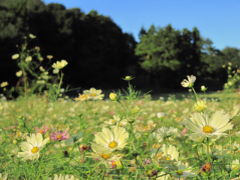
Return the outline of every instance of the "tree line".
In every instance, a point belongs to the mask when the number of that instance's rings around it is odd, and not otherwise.
[[[221,65],[231,62],[236,65],[240,65],[240,50],[236,48],[227,47],[222,50],[214,48],[213,43],[208,39],[202,37],[199,31],[196,27],[191,30],[187,29],[178,30],[170,25],[163,27],[157,27],[153,25],[147,29],[142,28],[139,32],[139,42],[137,42],[131,34],[123,32],[119,26],[109,17],[101,15],[96,11],[92,11],[85,13],[78,8],[67,9],[63,5],[54,3],[50,4],[46,4],[39,0],[0,0],[0,81],[8,81],[13,84],[17,80],[14,78],[17,67],[11,59],[11,55],[17,52],[19,47],[17,45],[23,41],[23,37],[31,33],[36,35],[37,39],[33,42],[33,46],[37,45],[41,48],[41,52],[46,56],[50,54],[56,59],[66,59],[69,63],[65,70],[65,82],[73,87],[83,87],[118,88],[124,86],[122,79],[125,75],[130,75],[135,76],[134,82],[139,88],[164,89],[180,89],[179,82],[187,75],[193,74],[197,76],[209,87],[213,89],[221,89],[227,78],[226,70]]]

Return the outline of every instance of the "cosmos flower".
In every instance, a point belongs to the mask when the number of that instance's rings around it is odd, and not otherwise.
[[[94,88],[90,88],[89,90],[85,90],[84,89],[83,94],[88,96],[90,100],[102,100],[104,98],[104,94],[102,94],[102,90],[100,89],[98,90]]]
[[[190,88],[193,87],[196,80],[196,76],[192,75],[189,76],[188,74],[187,79],[184,79],[181,83],[182,86],[186,88]]]
[[[117,125],[121,127],[125,127],[128,123],[127,119],[121,119],[121,117],[117,115],[114,115],[113,118],[110,119],[106,121],[104,121],[104,125],[111,126]]]
[[[172,161],[176,160],[177,161],[179,157],[179,153],[176,147],[175,146],[163,144],[163,145],[156,149],[153,149],[152,159],[155,163],[159,163],[159,161]]]
[[[13,54],[11,58],[13,59],[11,60],[15,60],[19,58],[21,56],[18,54]]]
[[[47,59],[51,60],[53,57],[52,55],[47,55],[47,57],[46,55]]]
[[[20,146],[22,151],[24,152],[18,152],[18,157],[20,157],[24,159],[25,160],[33,160],[38,159],[40,155],[39,153],[44,146],[49,142],[49,138],[43,139],[43,138],[42,134],[38,133],[36,134],[31,134],[31,135],[27,137],[26,142],[22,142]]]
[[[87,94],[78,94],[80,95],[73,100],[78,101],[85,101],[90,99],[89,95]]]
[[[237,160],[233,160],[231,164],[231,169],[234,170],[239,170],[240,168],[240,163],[239,159],[235,159]]]
[[[4,81],[6,82],[2,82],[0,85],[0,87],[4,88],[4,87],[8,86],[8,82]]]
[[[118,99],[118,95],[115,93],[110,93],[109,96],[110,100],[115,101]]]
[[[53,72],[56,74],[58,73],[60,69],[63,69],[66,65],[67,67],[68,62],[66,60],[63,60],[55,62],[52,66],[52,68],[54,68]]]
[[[50,136],[50,138],[51,140],[60,141],[69,139],[70,135],[69,135],[68,131],[55,131],[57,132],[52,132]]]
[[[151,120],[150,120],[145,123],[137,123],[135,127],[135,130],[138,132],[146,132],[151,131],[156,127],[156,123],[155,123]]]
[[[36,38],[36,36],[32,34],[29,34],[29,38],[34,39]]]
[[[91,149],[92,147],[93,152],[91,157],[94,159],[99,160],[107,166],[109,167],[109,166],[113,161],[117,163],[119,162],[122,157],[122,155],[120,154],[113,153],[109,148],[105,148],[104,146],[97,144],[92,144]]]
[[[194,107],[193,107],[195,111],[200,112],[204,111],[207,107],[206,101],[200,100],[198,101],[194,104]]]
[[[21,77],[23,73],[21,70],[17,72],[16,71],[16,76],[19,77]]]
[[[217,111],[211,115],[211,117],[205,114],[201,113],[194,113],[189,120],[186,121],[186,127],[193,133],[190,135],[192,138],[207,137],[219,137],[223,135],[226,135],[225,131],[230,130],[234,127],[233,126],[229,121],[230,121],[230,116],[222,111]]]
[[[166,160],[178,160],[179,156],[179,153],[176,147],[175,146],[163,144],[161,148],[160,149],[161,152],[163,152],[163,156],[166,157]]]
[[[42,134],[44,134],[50,129],[46,126],[44,126],[40,128],[36,128],[36,132]]]
[[[99,145],[110,151],[119,150],[123,149],[126,146],[128,138],[128,134],[126,130],[124,128],[117,126],[115,126],[110,129],[108,128],[103,128],[101,132],[96,133],[94,141],[94,143]]]
[[[32,61],[32,57],[31,56],[27,56],[25,60],[27,62],[31,62]]]

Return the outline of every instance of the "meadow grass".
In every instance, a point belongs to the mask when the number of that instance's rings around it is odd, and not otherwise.
[[[239,128],[240,94],[219,92],[198,96],[206,100],[207,108],[202,113],[212,114],[220,109],[229,114],[230,122],[234,125],[232,130],[228,130],[225,135],[212,141],[211,137],[196,141],[191,138],[192,133],[191,129],[187,128],[185,123],[195,112],[194,106],[196,102],[193,96],[186,96],[180,99],[172,97],[155,100],[147,98],[114,101],[108,100],[86,101],[75,101],[71,99],[60,99],[51,102],[47,97],[34,95],[9,101],[4,100],[0,101],[0,174],[8,174],[8,179],[25,179],[29,180],[46,179],[60,179],[55,175],[72,175],[72,179],[233,179],[239,177],[240,165],[239,161],[240,149]],[[119,126],[125,129],[128,134],[124,148],[113,151],[122,158],[112,160],[97,158],[92,154],[98,153],[90,148],[103,128],[109,128]],[[70,136],[63,140],[52,138],[40,152],[39,158],[32,160],[24,160],[17,154],[22,151],[21,143],[26,141],[26,137],[37,132],[42,134],[44,138],[51,137],[53,132],[65,132]],[[167,127],[163,133],[162,127]],[[173,131],[165,132],[171,129]]]

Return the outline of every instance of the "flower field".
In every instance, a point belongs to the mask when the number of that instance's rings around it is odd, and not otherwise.
[[[227,179],[238,180],[240,175],[240,164],[239,160],[240,154],[239,124],[240,102],[239,94],[235,93],[227,94],[221,93],[197,95],[193,87],[195,80],[190,76],[181,83],[186,88],[192,89],[195,93],[184,96],[181,100],[173,97],[165,98],[161,97],[157,100],[152,100],[148,97],[130,99],[116,93],[111,93],[108,99],[105,94],[105,101],[101,90],[91,89],[86,91],[74,99],[67,99],[61,98],[56,101],[51,101],[47,97],[34,95],[26,97],[21,97],[14,101],[0,100],[0,121],[1,125],[0,134],[0,179],[27,179],[31,180],[44,179],[64,180],[87,179],[156,179],[160,180],[183,179]]]

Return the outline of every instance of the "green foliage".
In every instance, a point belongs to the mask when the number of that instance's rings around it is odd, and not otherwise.
[[[180,63],[179,62],[176,58],[177,58],[178,48],[177,50],[178,36],[178,31],[174,30],[170,25],[164,28],[158,30],[152,25],[146,33],[142,35],[140,43],[137,45],[136,50],[136,55],[140,56],[143,58],[143,62],[141,62],[141,66],[146,70],[151,72],[158,71],[162,69],[167,68],[174,70],[178,68]]]
[[[121,98],[119,99],[125,100],[123,99],[128,100],[134,100],[139,99],[145,97],[147,97],[148,93],[143,94],[141,91],[137,90],[136,89],[133,85],[132,86],[131,80],[135,79],[134,77],[130,76],[124,76],[126,77],[122,79],[125,80],[128,84],[127,89],[125,90],[122,91],[124,92],[119,91],[118,96]]]
[[[224,89],[227,90],[231,90],[238,89],[240,86],[240,70],[238,65],[235,65],[230,62],[226,65],[223,65],[224,69],[225,67],[227,72],[228,77],[227,81],[224,85]]]
[[[140,38],[140,42],[137,46],[135,51],[136,55],[140,56],[142,58],[141,67],[146,70],[150,72],[158,72],[164,69],[168,69],[176,71],[184,70],[183,75],[186,71],[186,68],[190,69],[193,71],[199,63],[200,59],[199,60],[200,54],[201,44],[202,40],[199,34],[199,32],[195,27],[192,32],[186,29],[181,30],[183,31],[176,30],[170,25],[163,28],[156,28],[153,24],[147,32],[142,31]]]
[[[58,59],[70,59],[69,69],[65,71],[67,81],[76,86],[90,86],[94,81],[96,86],[98,81],[101,85],[110,86],[120,86],[122,74],[132,71],[134,74],[134,67],[137,61],[134,55],[135,41],[132,35],[122,32],[121,28],[113,22],[111,18],[100,14],[93,10],[87,14],[77,8],[67,9],[62,5],[57,3],[45,4],[39,0],[2,0],[0,4],[0,52],[1,50],[0,75],[1,79],[10,80],[9,75],[3,71],[7,68],[13,73],[16,67],[9,65],[8,59],[16,50],[15,44],[19,44],[23,35],[31,33],[35,34],[38,38],[38,42],[41,47],[43,56],[49,52],[54,55]]]
[[[22,44],[18,46],[19,52],[12,55],[12,61],[16,61],[18,68],[16,75],[18,79],[16,86],[11,89],[12,93],[16,93],[21,96],[25,96],[33,94],[40,94],[47,93],[51,99],[55,99],[59,97],[61,93],[60,90],[63,82],[63,72],[60,70],[65,67],[68,63],[64,60],[53,63],[53,56],[49,55],[44,58],[41,54],[40,47],[36,46],[32,46],[32,42],[37,36],[30,34],[25,36]]]

